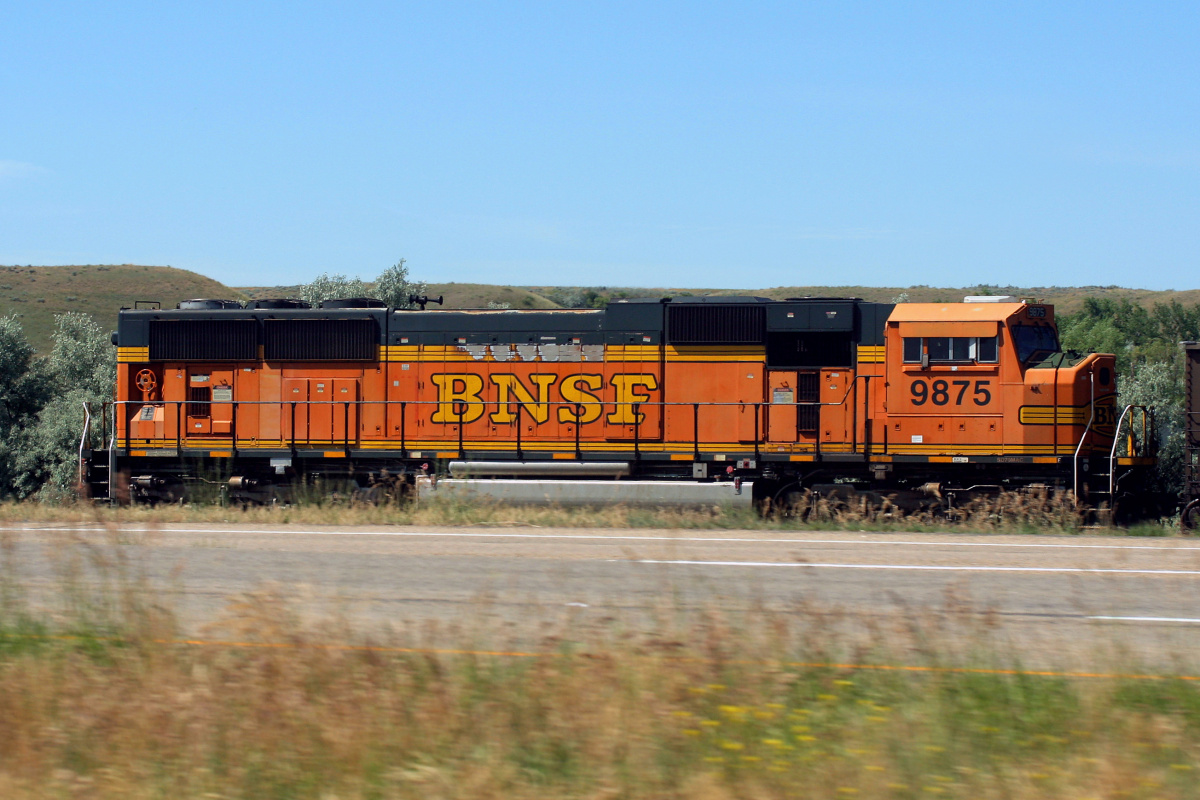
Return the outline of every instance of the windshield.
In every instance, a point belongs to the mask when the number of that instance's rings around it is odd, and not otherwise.
[[[1025,364],[1036,358],[1045,358],[1048,354],[1060,351],[1056,330],[1049,326],[1021,325],[1013,325],[1012,332],[1020,363]]]

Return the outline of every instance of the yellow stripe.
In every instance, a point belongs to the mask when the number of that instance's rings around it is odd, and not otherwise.
[[[882,443],[874,443],[871,453],[864,453],[861,443],[857,452],[867,454],[872,463],[889,463],[894,455],[924,455],[940,461],[949,461],[952,457],[1022,455],[1040,456],[1033,463],[1056,463],[1053,445],[981,444],[889,444],[885,456]],[[814,461],[817,452],[816,445],[809,443],[768,443],[759,444],[759,452],[765,455],[786,455],[793,461]],[[690,459],[696,447],[693,442],[640,441],[636,449],[646,453],[678,453],[678,460]],[[584,438],[577,447],[584,452],[634,452],[634,443],[629,440],[612,441]],[[573,454],[576,449],[575,442],[559,439],[522,441],[521,450]],[[699,444],[699,450],[704,454],[750,452],[755,448],[753,442],[707,442]],[[517,452],[516,440],[464,440],[463,449],[507,452]],[[238,440],[237,449],[241,451],[289,449],[292,443],[291,439],[271,440]],[[230,447],[230,440],[217,437],[185,438],[181,442],[185,451]],[[401,450],[399,438],[352,441],[348,444],[352,449],[390,451]],[[459,446],[457,441],[441,439],[409,440],[403,442],[406,450],[436,450]],[[146,439],[132,437],[142,449],[130,451],[132,455],[146,455],[147,450],[175,450],[175,439]],[[346,446],[343,439],[305,439],[301,437],[294,440],[297,447],[310,449]],[[822,443],[820,449],[823,454],[855,452],[850,443]],[[1153,464],[1155,459],[1124,457],[1120,464]],[[1059,443],[1059,456],[1067,455],[1068,445]],[[222,456],[230,455],[230,450],[218,450]],[[329,457],[342,457],[342,450]]]
[[[858,346],[857,359],[859,363],[884,363],[885,359],[885,346]]]
[[[666,360],[675,363],[710,363],[714,362],[721,363],[743,362],[762,363],[765,357],[761,354],[755,355],[731,355],[696,355],[678,356],[668,355]]]
[[[712,362],[728,362],[763,361],[765,357],[765,348],[760,346],[742,345],[682,345],[680,346],[668,346],[665,353],[667,361]]]
[[[1051,425],[1056,423],[1070,425],[1086,425],[1089,417],[1089,406],[1024,406],[1019,409],[1019,423],[1025,425]]]
[[[1131,466],[1135,465],[1142,466],[1153,466],[1158,460],[1152,457],[1118,457],[1117,460],[1118,465],[1127,466]]]
[[[117,361],[120,363],[141,362],[145,362],[149,360],[149,346],[144,347],[117,347]]]
[[[882,445],[875,444],[872,453],[863,453],[871,463],[891,463],[897,455],[923,456],[936,463],[951,463],[955,457],[1023,455],[1034,456],[1033,463],[1056,464],[1059,457],[1051,455],[1054,446],[924,445],[889,445],[887,456],[878,452]],[[786,455],[791,462],[809,462],[817,460],[816,447],[808,444],[760,444],[759,450],[762,455]],[[668,443],[641,441],[636,450],[647,454],[671,454],[672,461],[694,459],[695,444],[690,442]],[[573,458],[576,451],[575,443],[556,441],[526,441],[521,444],[521,451],[551,453],[556,458]],[[458,442],[451,440],[405,441],[404,449],[408,451],[435,451],[431,457],[457,458],[458,450],[446,451],[447,446],[457,448]],[[593,441],[580,441],[578,449],[582,452],[610,452],[633,453],[635,448],[632,441]],[[748,453],[754,451],[753,443],[703,443],[698,447],[702,454]],[[463,450],[502,452],[517,452],[516,441],[463,441]],[[349,446],[357,450],[400,451],[400,442],[394,439],[350,442]],[[291,441],[269,442],[261,441],[238,442],[237,451],[290,449]],[[184,454],[230,444],[227,440],[186,440],[182,442]],[[147,456],[150,450],[175,450],[174,440],[151,440],[142,446],[148,449],[130,450],[132,456]],[[307,450],[344,445],[338,440],[308,441],[296,439],[295,446]],[[854,452],[849,444],[823,444],[821,454]],[[1154,458],[1122,458],[1117,462],[1123,465],[1153,465]],[[211,457],[231,457],[232,450],[213,450],[207,453]],[[344,451],[323,451],[328,458],[344,458]],[[1102,447],[1094,452],[1107,453]]]

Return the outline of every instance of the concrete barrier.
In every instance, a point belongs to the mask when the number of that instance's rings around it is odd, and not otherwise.
[[[744,482],[738,491],[732,482],[540,480],[479,480],[446,478],[435,481],[425,476],[417,481],[418,498],[422,500],[451,497],[467,499],[473,497],[486,498],[500,502],[514,504],[593,505],[620,504],[646,506],[705,506],[716,505],[751,506],[752,482]]]

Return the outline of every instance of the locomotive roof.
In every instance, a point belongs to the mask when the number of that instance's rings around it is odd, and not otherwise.
[[[896,305],[889,317],[888,322],[969,321],[990,321],[1003,322],[1026,307],[1026,303],[1015,303],[901,303]]]

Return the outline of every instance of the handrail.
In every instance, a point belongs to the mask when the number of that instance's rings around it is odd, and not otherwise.
[[[290,423],[282,446],[290,449],[295,457],[298,443],[311,449],[313,432],[309,425],[304,425],[306,435],[301,442],[298,437],[296,414],[297,407],[343,405],[343,442],[337,442],[335,423],[330,444],[341,444],[347,456],[361,438],[364,407],[382,406],[385,416],[398,405],[400,414],[400,450],[409,450],[408,405],[438,407],[446,405],[444,400],[291,400],[282,398],[269,400],[190,401],[172,400],[129,400],[113,401],[114,418],[119,412],[117,407],[175,406],[176,449],[182,451],[187,445],[183,406],[232,406],[230,436],[235,437],[232,447],[237,448],[237,408],[243,405],[281,408],[284,424]],[[576,420],[582,419],[587,408],[611,409],[615,412],[627,408],[634,415],[633,430],[635,457],[640,457],[641,445],[646,439],[643,412],[649,408],[665,411],[669,407],[691,406],[693,418],[692,445],[693,456],[699,458],[699,419],[701,406],[716,408],[754,407],[754,442],[755,459],[760,456],[760,448],[770,434],[769,415],[771,403],[738,401],[621,401],[607,400],[585,401],[548,400],[534,405],[574,409]],[[872,376],[857,375],[849,382],[840,400],[795,403],[794,406],[844,406],[860,380],[868,381]],[[471,400],[469,405],[481,405],[487,408],[517,407],[515,415],[519,421],[529,405],[519,401]],[[443,423],[457,426],[460,453],[463,449],[466,423],[460,421],[469,401],[455,401],[454,419]],[[124,437],[113,436],[113,446],[129,451],[136,446],[132,434],[133,415],[126,415]],[[359,430],[352,434],[349,411],[351,403],[358,409],[355,419]],[[663,436],[662,416],[650,438],[655,441]],[[574,421],[575,440],[580,440],[584,424]],[[518,451],[523,450],[524,437],[518,422]],[[854,453],[860,453],[856,425]],[[820,452],[820,436],[818,432],[816,448]],[[603,420],[602,412],[592,423]],[[208,433],[205,437],[225,435]]]
[[[1079,455],[1093,424],[1095,413],[1095,372],[1089,369],[1089,375],[1091,390],[1091,399],[1089,405],[1089,420],[1075,450],[1073,461],[1073,481],[1074,503],[1077,508],[1079,501],[1079,488],[1078,473]],[[1055,419],[1057,422],[1058,406],[1055,406]]]
[[[84,469],[83,456],[84,445],[88,438],[90,431],[91,417],[89,403],[86,401],[81,401],[85,412],[85,421],[78,450],[78,476],[77,483],[82,485],[84,479],[83,472]]]
[[[1113,441],[1109,457],[1109,492],[1110,502],[1113,497],[1115,489],[1115,469],[1116,451],[1120,441],[1120,432],[1125,419],[1132,409],[1138,409],[1142,412],[1143,428],[1143,440],[1145,436],[1145,431],[1147,411],[1146,406],[1138,404],[1128,404],[1123,410],[1114,430]],[[1131,451],[1130,456],[1135,455]]]

